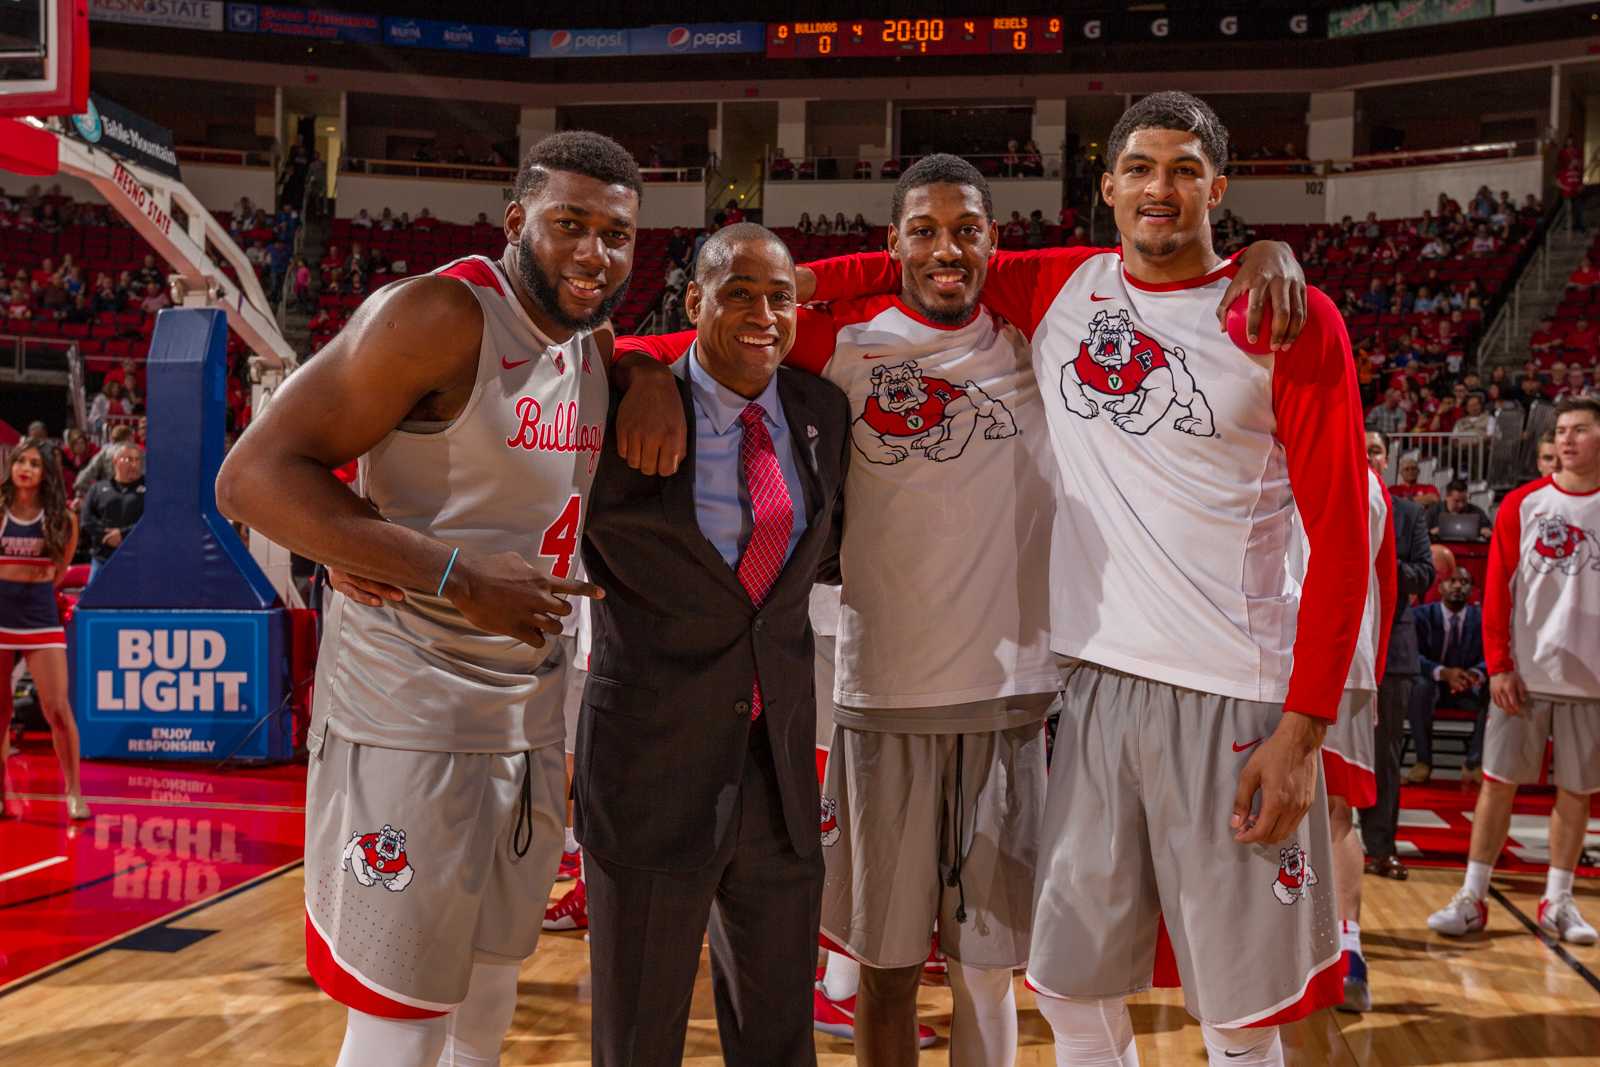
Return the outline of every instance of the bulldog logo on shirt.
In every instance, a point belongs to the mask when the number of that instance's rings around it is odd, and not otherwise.
[[[354,832],[343,851],[342,866],[350,871],[358,883],[365,887],[381,884],[389,891],[401,892],[410,884],[414,876],[414,869],[410,866],[405,849],[405,832],[385,823],[380,831],[373,833]]]
[[[1167,348],[1134,326],[1128,311],[1120,308],[1114,317],[1102,308],[1090,321],[1090,336],[1081,341],[1078,356],[1062,368],[1061,392],[1069,410],[1083,419],[1093,420],[1104,410],[1119,429],[1143,436],[1175,408],[1180,409],[1172,424],[1175,429],[1194,436],[1207,437],[1215,435],[1213,412],[1188,370],[1182,347]]]
[[[834,798],[822,795],[820,807],[820,827],[821,845],[830,846],[836,843],[841,835],[837,819],[837,803]]]
[[[914,359],[894,365],[874,367],[871,377],[872,392],[852,427],[852,442],[868,461],[888,465],[901,463],[916,450],[937,463],[954,459],[964,452],[981,420],[990,420],[982,436],[989,440],[1008,438],[1018,432],[1013,416],[1001,401],[995,400],[971,380],[960,386],[939,378],[927,376]]]
[[[1297,842],[1281,849],[1278,873],[1272,884],[1272,891],[1280,903],[1287,906],[1296,903],[1310,887],[1318,884],[1318,879],[1303,848]]]
[[[1528,562],[1536,571],[1547,574],[1555,571],[1574,576],[1584,569],[1600,570],[1600,541],[1594,532],[1571,524],[1563,514],[1537,515],[1537,536]]]

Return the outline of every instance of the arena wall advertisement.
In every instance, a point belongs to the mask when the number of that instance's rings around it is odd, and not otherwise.
[[[224,27],[225,3],[221,0],[90,0],[89,9],[90,18],[95,21],[208,31],[221,31]]]

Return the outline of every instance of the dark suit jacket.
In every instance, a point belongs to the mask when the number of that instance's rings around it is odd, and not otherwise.
[[[583,550],[589,578],[607,593],[592,605],[594,648],[580,715],[574,767],[575,832],[585,849],[616,865],[658,871],[688,871],[706,866],[735,823],[741,778],[752,728],[768,731],[789,840],[802,857],[819,849],[812,630],[809,621],[809,593],[819,574],[836,576],[842,487],[849,455],[848,404],[840,389],[815,376],[780,368],[777,383],[804,491],[807,527],[758,611],[733,571],[699,529],[694,502],[694,410],[687,382],[678,382],[690,431],[689,452],[676,474],[663,478],[635,472],[608,446],[595,476]],[[758,665],[764,706],[762,718],[751,724],[749,702]]]
[[[1398,580],[1395,616],[1392,621],[1385,676],[1416,676],[1420,669],[1416,632],[1409,603],[1410,597],[1423,595],[1432,585],[1435,574],[1426,523],[1422,509],[1412,502],[1402,499],[1392,499],[1391,517],[1395,526]]]
[[[1482,635],[1482,616],[1480,606],[1469,603],[1463,610],[1460,638],[1456,647],[1451,650],[1448,661],[1443,658],[1446,633],[1443,605],[1438,602],[1421,605],[1413,610],[1421,663],[1422,673],[1431,678],[1436,667],[1459,667],[1478,671],[1487,680],[1487,671]],[[1475,699],[1479,698],[1483,687],[1479,686],[1469,694]]]

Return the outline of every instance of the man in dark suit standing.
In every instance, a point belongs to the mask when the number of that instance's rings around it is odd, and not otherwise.
[[[1485,717],[1488,704],[1488,674],[1482,635],[1482,614],[1478,605],[1469,603],[1473,585],[1472,575],[1460,566],[1440,584],[1441,601],[1416,607],[1415,622],[1422,671],[1411,704],[1411,730],[1417,752],[1417,762],[1408,774],[1408,781],[1418,784],[1428,781],[1432,770],[1431,734],[1436,707],[1468,709],[1476,714],[1475,725],[1464,763],[1467,777],[1481,776],[1481,756]]]
[[[1393,498],[1391,516],[1395,525],[1398,580],[1396,611],[1391,626],[1385,673],[1379,684],[1376,759],[1377,800],[1372,807],[1361,810],[1361,829],[1368,873],[1404,880],[1409,872],[1397,856],[1395,839],[1399,809],[1401,756],[1411,695],[1420,671],[1417,638],[1410,605],[1411,597],[1423,595],[1435,580],[1432,553],[1422,509],[1405,499]],[[1388,468],[1388,437],[1378,430],[1367,432],[1368,462],[1381,478]]]
[[[752,223],[720,229],[702,248],[685,299],[698,338],[677,372],[651,367],[655,388],[675,389],[688,425],[688,454],[671,475],[644,474],[609,447],[597,471],[583,549],[589,578],[608,592],[593,605],[594,650],[579,724],[574,774],[575,831],[585,850],[593,984],[593,1063],[606,1067],[680,1064],[700,947],[709,921],[714,995],[724,1060],[734,1067],[798,1067],[815,1063],[811,1008],[822,877],[809,596],[814,580],[837,567],[839,503],[849,450],[847,402],[838,388],[814,376],[777,368],[795,339],[795,274],[790,254],[774,234]]]

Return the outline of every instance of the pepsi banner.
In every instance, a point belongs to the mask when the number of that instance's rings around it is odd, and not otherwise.
[[[227,24],[230,31],[308,38],[321,40],[377,44],[382,43],[382,26],[379,16],[318,9],[283,7],[250,3],[228,3],[227,8]]]
[[[285,614],[282,610],[225,612],[93,610],[76,613],[71,644],[75,661],[73,701],[80,731],[82,754],[87,757],[189,760],[284,759],[292,753],[291,716],[285,696]]]
[[[523,56],[528,54],[530,46],[530,31],[513,27],[447,22],[427,19],[385,18],[383,22],[383,40],[386,45],[472,53]]]
[[[529,54],[535,58],[591,58],[595,57],[697,54],[758,53],[765,51],[765,25],[761,23],[702,23],[651,26],[637,29],[564,29],[531,31]]]

